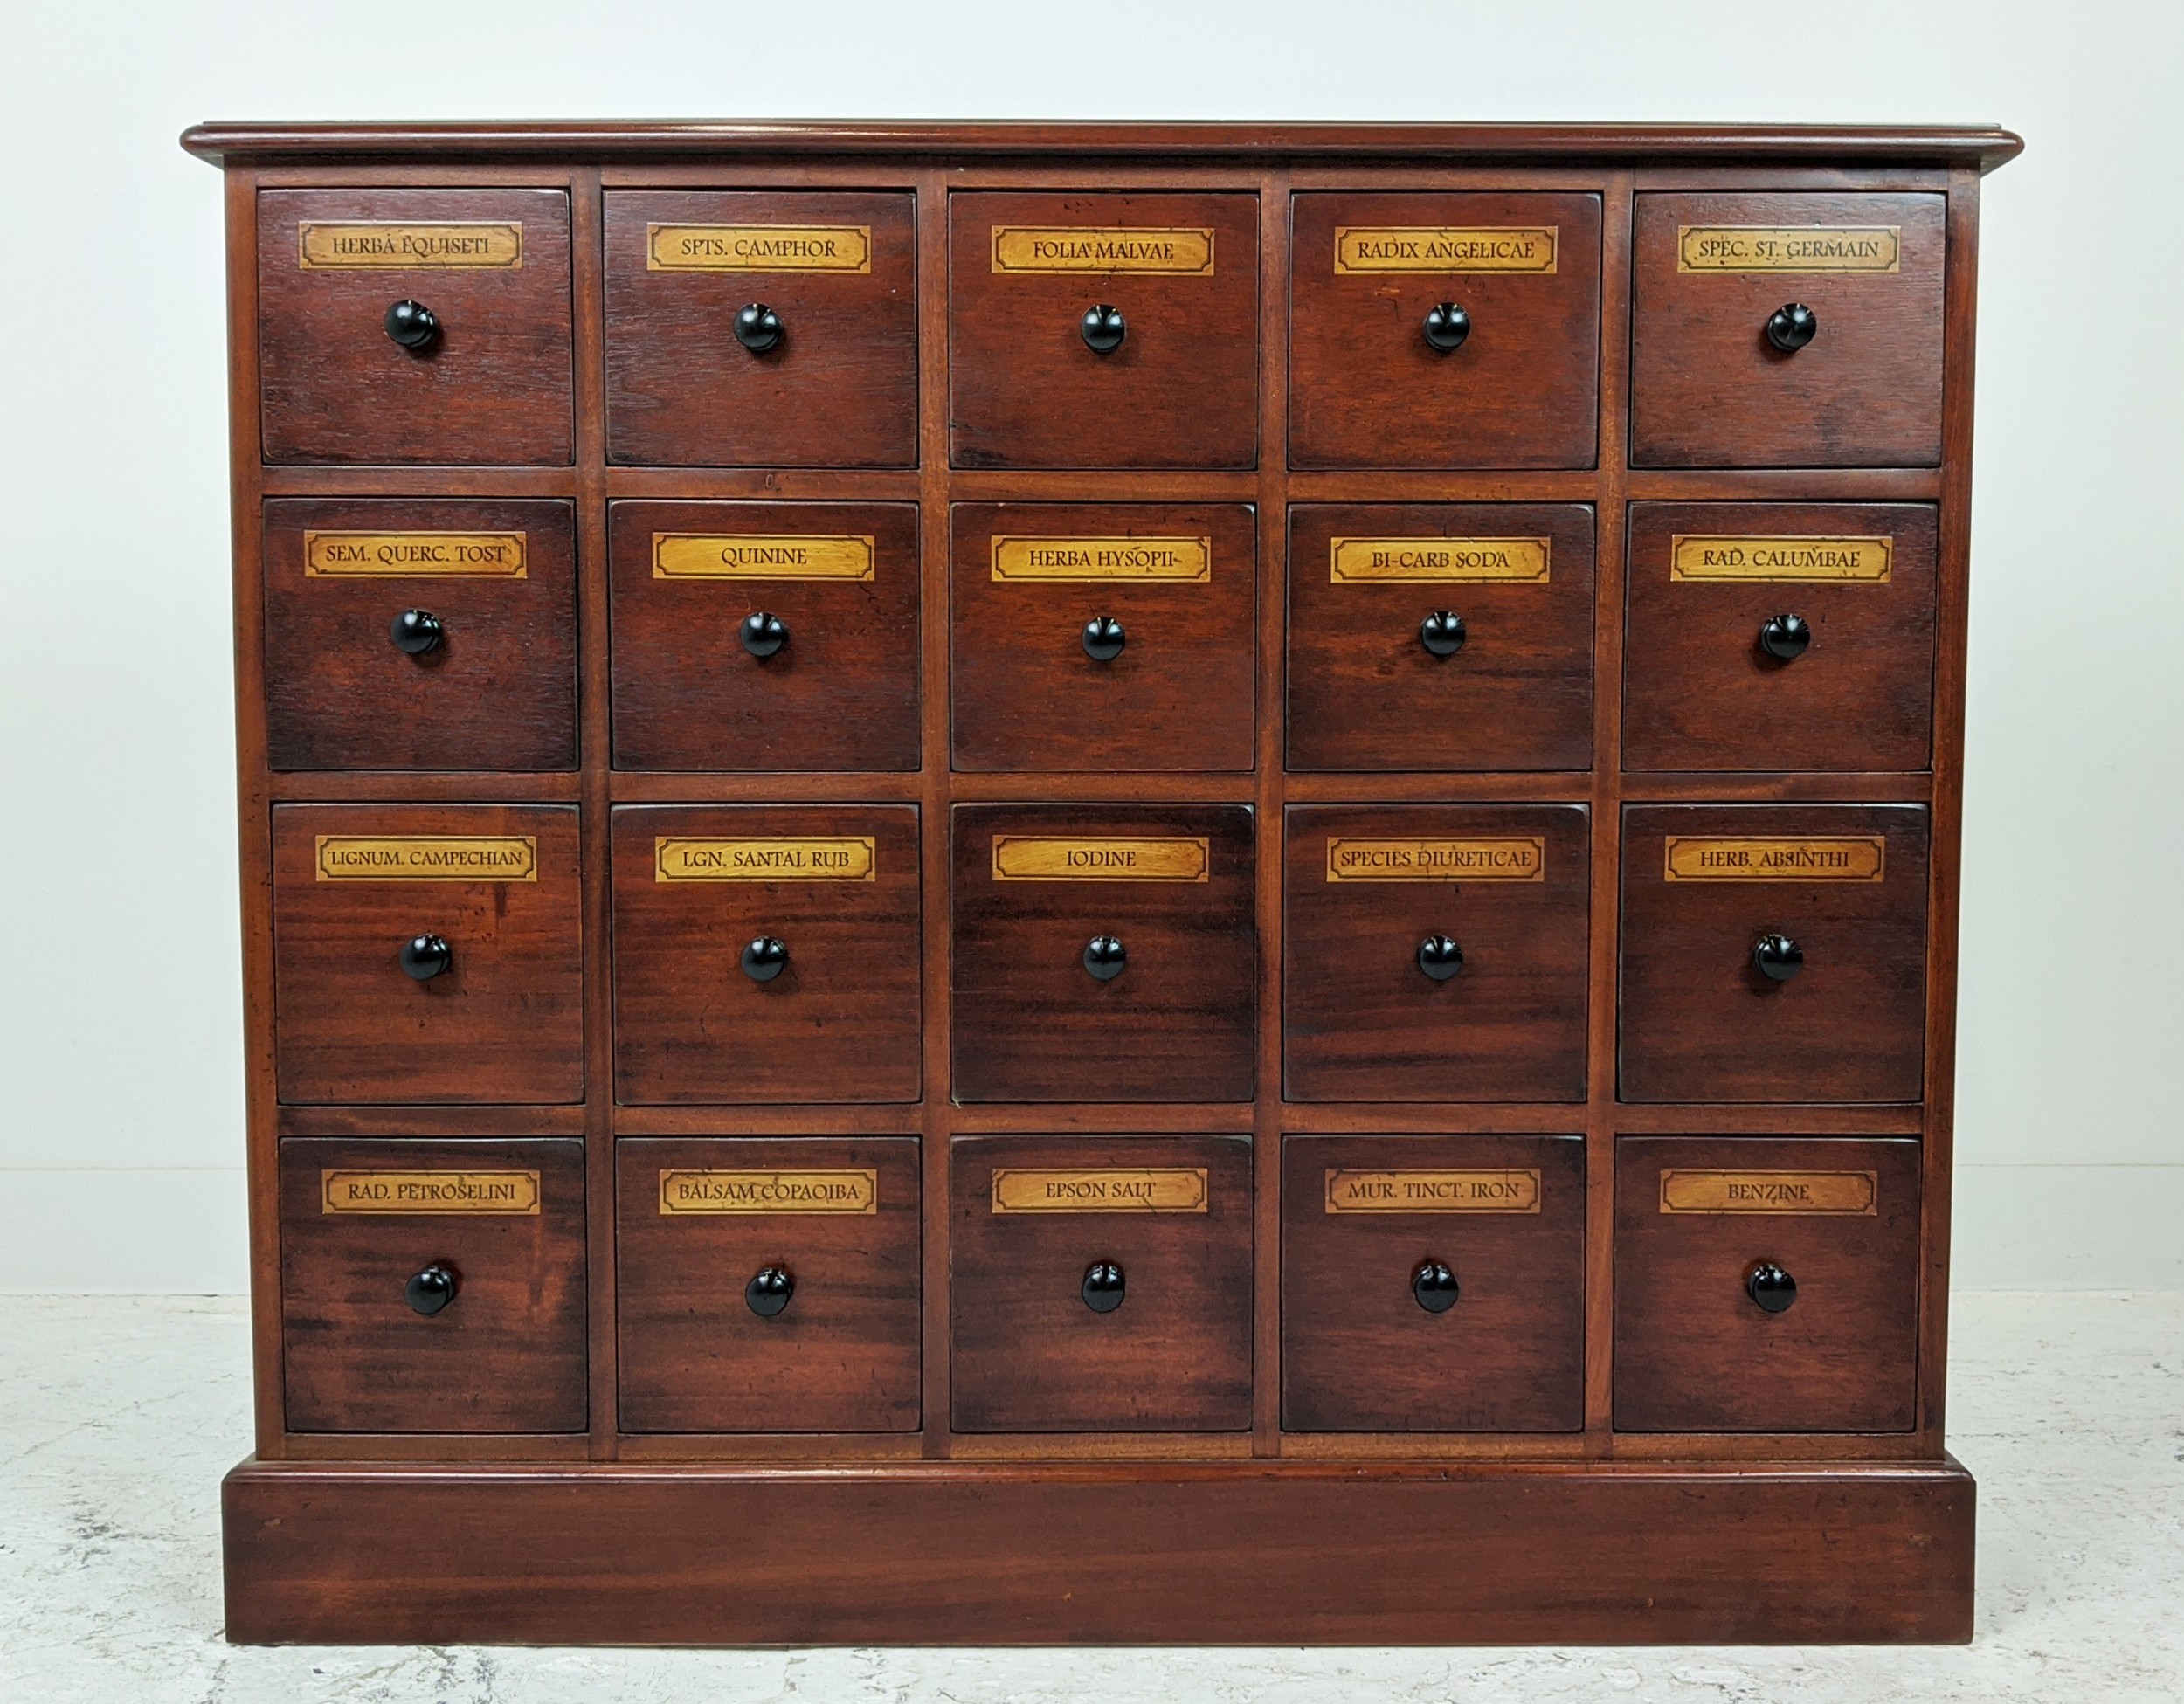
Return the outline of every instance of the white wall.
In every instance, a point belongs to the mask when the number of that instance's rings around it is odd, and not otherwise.
[[[2184,640],[2178,279],[2184,259],[2169,163],[2184,43],[2174,0],[1780,0],[1777,4],[1551,0],[1500,8],[1269,0],[735,6],[649,0],[416,4],[74,2],[13,10],[0,84],[12,156],[0,190],[4,604],[0,604],[0,1289],[233,1290],[244,1283],[218,176],[175,148],[176,133],[197,118],[901,116],[2002,121],[2028,137],[2028,155],[1987,183],[1967,823],[1957,1259],[1959,1281],[1985,1286],[2184,1284],[2184,1164],[2175,1076],[2184,1025],[2172,896],[2184,695],[2174,652]]]

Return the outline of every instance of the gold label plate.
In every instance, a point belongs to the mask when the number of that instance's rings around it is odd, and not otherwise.
[[[875,839],[873,836],[778,838],[703,838],[659,837],[655,838],[655,879],[657,882],[873,881],[876,880]]]
[[[996,224],[992,231],[992,269],[994,273],[1105,274],[1126,273],[1212,277],[1215,272],[1214,230],[1205,228],[1109,228],[1047,227]]]
[[[1333,269],[1337,275],[1406,273],[1504,273],[1554,274],[1558,270],[1559,227],[1337,227]]]
[[[996,535],[992,538],[992,579],[997,582],[1093,582],[1123,580],[1205,583],[1211,579],[1211,541],[1209,537],[1070,537]]]
[[[1111,837],[1075,838],[997,835],[992,844],[992,869],[993,880],[1159,881],[1203,883],[1210,880],[1210,846],[1206,837]]]
[[[1660,1176],[1660,1212],[1663,1214],[1751,1214],[1877,1216],[1877,1173],[1870,1170],[1831,1171],[1664,1169]]]
[[[326,1214],[538,1216],[540,1210],[540,1173],[535,1169],[475,1171],[453,1170],[366,1170],[328,1169],[321,1171],[321,1211]]]
[[[658,533],[653,535],[653,577],[662,579],[795,580],[873,582],[876,572],[876,538],[870,535],[730,535]]]
[[[1520,837],[1489,838],[1376,838],[1330,836],[1326,842],[1326,882],[1506,881],[1544,882],[1544,837]]]
[[[1337,538],[1330,545],[1330,580],[1336,583],[1432,583],[1449,582],[1513,582],[1545,584],[1550,581],[1551,541],[1546,538]]]
[[[318,881],[363,880],[505,882],[536,881],[536,837],[461,837],[442,836],[385,837],[322,835],[315,836],[315,869]]]
[[[869,1169],[784,1170],[745,1169],[661,1169],[660,1176],[660,1215],[875,1214],[877,1204],[876,1172]]]
[[[992,1178],[992,1211],[995,1214],[1033,1213],[1207,1213],[1207,1170],[1204,1168],[1106,1168],[1072,1169],[996,1169]]]
[[[775,273],[816,273],[867,274],[871,272],[872,233],[869,225],[726,224],[649,223],[646,231],[647,270]]]
[[[521,222],[471,222],[431,223],[367,221],[338,223],[305,222],[299,226],[299,268],[304,271],[388,270],[521,270],[523,261],[523,229]]]
[[[522,533],[307,531],[303,534],[306,577],[425,576],[527,577],[527,534]]]
[[[1762,536],[1674,535],[1671,541],[1670,580],[1675,582],[1888,583],[1892,576],[1893,536]]]
[[[1677,245],[1678,273],[1897,273],[1901,268],[1901,228],[1897,226],[1754,226],[1679,225]]]
[[[1885,878],[1885,837],[1711,838],[1669,836],[1666,839],[1664,880],[1672,882],[1880,882]]]
[[[1362,1213],[1491,1213],[1538,1214],[1540,1211],[1541,1172],[1535,1169],[1399,1170],[1330,1169],[1324,1172],[1324,1211],[1330,1214]]]

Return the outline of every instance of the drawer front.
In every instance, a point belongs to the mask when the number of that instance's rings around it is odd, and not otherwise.
[[[1632,458],[1638,465],[1789,466],[1937,466],[1940,458],[1945,198],[1939,195],[1728,194],[1641,194],[1635,200]],[[1770,327],[1787,343],[1810,331],[1804,345],[1787,349],[1770,340]],[[1798,307],[1812,317],[1796,324]]]
[[[1595,516],[1588,505],[1308,506],[1289,510],[1288,644],[1288,767],[1293,770],[1577,770],[1592,763]]]
[[[1255,524],[1248,505],[1123,505],[960,504],[953,509],[952,744],[957,769],[1249,769],[1254,760]]]
[[[620,807],[613,824],[614,991],[617,1098],[626,1104],[915,1101],[920,1085],[920,900],[917,810],[910,806],[778,807]]]
[[[273,811],[275,1059],[280,1099],[289,1103],[568,1103],[583,1098],[583,979],[577,811],[572,807],[279,805]]]
[[[883,1432],[916,1431],[921,1416],[919,1174],[916,1142],[903,1138],[625,1140],[617,1144],[617,1310],[620,1428],[633,1432]]]
[[[1128,467],[1246,468],[1256,463],[1259,310],[1258,204],[1253,195],[956,193],[950,200],[950,457],[964,468]],[[1095,350],[1117,328],[1087,321],[1095,307],[1120,313],[1120,342]]]
[[[1586,808],[1567,805],[1291,807],[1287,813],[1286,922],[1283,979],[1285,1095],[1295,1100],[1578,1101],[1586,1098],[1589,867]]]
[[[1617,1429],[1643,1431],[1906,1431],[1915,1425],[1920,1176],[1918,1143],[1911,1140],[1622,1138],[1617,1142],[1614,1411]]]
[[[258,196],[259,327],[264,454],[269,462],[566,466],[574,459],[569,197],[562,190],[267,190]],[[397,303],[424,307],[430,318],[390,319]],[[395,330],[418,341],[414,348],[396,341]]]
[[[280,1143],[281,1359],[287,1426],[296,1431],[520,1433],[583,1431],[588,1423],[584,1182],[582,1143],[577,1140],[383,1141],[289,1139]]]
[[[963,1101],[1243,1101],[1253,1095],[1254,1018],[1252,816],[1248,807],[1219,806],[1146,808],[976,806],[954,810],[953,1039],[955,1096]]]
[[[950,1376],[953,1426],[966,1432],[1241,1431],[1251,1425],[1252,1155],[1247,1137],[957,1138],[952,1144]]]
[[[1922,1092],[1929,820],[1923,805],[1860,807],[1635,806],[1625,811],[1620,1059],[1621,1099],[1630,1101],[1753,1102],[1912,1102]]]
[[[1636,504],[1631,507],[1624,728],[1625,766],[1636,770],[1924,770],[1931,766],[1936,603],[1936,517],[1931,505]]]
[[[1291,466],[1310,468],[1468,468],[1591,467],[1597,460],[1600,202],[1595,194],[1377,194],[1305,193],[1293,198],[1289,398]]]
[[[1282,1140],[1282,1424],[1288,1431],[1572,1431],[1583,1428],[1585,1158],[1582,1137],[1287,1137]]]
[[[577,767],[573,507],[566,502],[270,500],[264,507],[268,762],[278,770],[343,769],[565,770]]]
[[[622,502],[610,506],[613,750],[619,769],[729,771],[904,771],[916,769],[919,756],[919,557],[916,505]]]
[[[608,190],[605,197],[606,415],[610,460],[668,466],[908,466],[916,462],[916,318],[914,197],[910,195]]]

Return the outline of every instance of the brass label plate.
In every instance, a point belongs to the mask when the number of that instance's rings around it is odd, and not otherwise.
[[[1679,225],[1677,241],[1678,273],[1897,273],[1901,266],[1901,226],[1781,226]]]
[[[872,269],[872,227],[858,225],[744,224],[648,223],[646,229],[646,270],[774,273],[813,273],[868,274]]]
[[[375,1170],[326,1169],[321,1171],[321,1211],[326,1214],[538,1216],[540,1211],[540,1173],[535,1169],[474,1171],[457,1170]]]
[[[667,1169],[660,1171],[659,1213],[662,1216],[698,1215],[819,1214],[873,1215],[877,1208],[876,1171],[867,1169],[780,1170],[777,1169]]]
[[[1545,881],[1544,837],[1517,837],[1480,838],[1378,838],[1330,836],[1326,844],[1325,880],[1330,883],[1447,881]]]
[[[523,227],[520,222],[442,222],[363,221],[359,222],[303,222],[298,229],[299,267],[303,271],[394,270],[520,270],[523,263]]]
[[[321,834],[315,837],[316,880],[439,880],[475,882],[535,882],[536,879],[536,837],[462,837],[443,836],[380,837]]]
[[[1207,1172],[1206,1168],[1104,1168],[1068,1169],[996,1169],[992,1178],[992,1211],[995,1214],[1034,1213],[1207,1213]]]
[[[993,880],[1158,881],[1201,883],[1210,881],[1210,846],[1206,837],[1098,837],[1079,838],[996,835],[992,842],[992,870]]]
[[[1664,849],[1664,880],[1672,882],[1879,882],[1884,879],[1886,843],[1884,837],[1713,838],[1669,836]]]
[[[1324,1211],[1330,1214],[1362,1213],[1503,1213],[1536,1215],[1540,1211],[1541,1173],[1538,1169],[1392,1170],[1330,1169],[1324,1172]]]
[[[1872,1170],[1832,1171],[1665,1169],[1660,1175],[1660,1212],[1663,1214],[1752,1214],[1877,1216],[1877,1174]]]
[[[1113,228],[1052,227],[996,224],[992,230],[992,269],[994,273],[1107,274],[1125,273],[1212,277],[1215,271],[1215,231],[1206,228]]]
[[[1762,536],[1674,535],[1671,542],[1670,576],[1671,582],[1888,583],[1892,576],[1893,536]]]
[[[1211,580],[1211,537],[1074,537],[994,535],[991,542],[992,579],[996,582],[1098,582],[1122,580],[1205,583]]]
[[[522,533],[307,531],[303,534],[306,577],[425,576],[527,577],[527,534]]]
[[[1546,538],[1337,538],[1330,544],[1330,580],[1336,583],[1432,583],[1453,582],[1509,582],[1547,584],[1550,579],[1551,541]]]
[[[876,876],[875,841],[874,836],[752,838],[711,838],[655,837],[655,879],[657,882],[875,881]]]
[[[703,579],[872,582],[876,576],[876,538],[871,535],[693,535],[656,532],[653,536],[653,577],[659,579]]]
[[[1524,273],[1551,276],[1558,271],[1559,227],[1420,227],[1337,226],[1333,266],[1337,275],[1406,273]]]

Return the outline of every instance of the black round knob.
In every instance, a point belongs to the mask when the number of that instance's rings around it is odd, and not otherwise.
[[[1095,1313],[1105,1314],[1113,1312],[1123,1305],[1125,1291],[1124,1273],[1118,1265],[1106,1261],[1095,1261],[1086,1269],[1080,1292],[1085,1304]]]
[[[1467,625],[1462,617],[1452,611],[1441,611],[1429,613],[1420,624],[1420,642],[1432,656],[1446,658],[1462,649],[1468,637]]]
[[[778,978],[787,966],[790,955],[785,943],[777,937],[767,935],[754,939],[744,947],[740,956],[742,971],[755,983],[767,983]]]
[[[1125,646],[1126,636],[1123,624],[1112,617],[1101,616],[1089,621],[1083,627],[1081,640],[1083,650],[1095,661],[1103,663],[1109,662],[1121,654]]]
[[[1412,1293],[1419,1306],[1428,1313],[1438,1314],[1448,1311],[1459,1300],[1459,1285],[1449,1266],[1437,1259],[1429,1259],[1421,1263],[1413,1273],[1411,1284]]]
[[[1436,982],[1448,982],[1462,969],[1463,955],[1458,943],[1444,935],[1436,934],[1422,939],[1418,948],[1416,957],[1419,967],[1427,976]]]
[[[419,354],[430,348],[439,339],[441,328],[436,315],[428,307],[413,300],[404,300],[395,302],[386,311],[382,322],[386,334],[398,347]]]
[[[765,353],[776,348],[782,341],[784,331],[780,319],[772,308],[762,303],[750,303],[739,309],[732,327],[737,341],[748,350],[755,354]]]
[[[1106,355],[1120,347],[1126,335],[1126,321],[1121,309],[1109,305],[1095,305],[1085,311],[1079,325],[1084,343],[1095,354]]]
[[[1082,961],[1085,969],[1093,977],[1102,982],[1109,981],[1121,974],[1126,966],[1126,952],[1123,942],[1114,935],[1102,935],[1092,938],[1084,949]]]
[[[784,1267],[770,1266],[758,1270],[747,1283],[745,1295],[747,1305],[755,1314],[770,1318],[778,1315],[788,1307],[794,1292],[793,1276]]]
[[[407,1280],[404,1288],[404,1297],[410,1307],[420,1315],[431,1316],[443,1310],[454,1300],[459,1286],[459,1277],[455,1271],[444,1264],[436,1262],[427,1266]]]
[[[426,611],[411,609],[401,611],[393,620],[390,631],[391,641],[397,649],[410,656],[420,656],[436,650],[442,642],[445,628],[439,617]]]
[[[1788,1309],[1796,1300],[1797,1287],[1794,1279],[1778,1265],[1771,1261],[1761,1261],[1752,1267],[1746,1276],[1745,1287],[1752,1301],[1763,1310],[1771,1314],[1780,1314]]]
[[[1761,975],[1775,983],[1787,983],[1800,973],[1805,962],[1801,947],[1794,940],[1778,933],[1761,935],[1755,942],[1752,953],[1752,962]]]
[[[1817,316],[1810,307],[1800,303],[1791,303],[1778,308],[1767,320],[1765,329],[1767,341],[1777,350],[1786,354],[1796,352],[1813,341],[1818,328]]]
[[[767,611],[757,611],[745,617],[740,626],[739,636],[743,648],[753,657],[763,659],[771,657],[782,650],[790,639],[785,624],[778,617]]]
[[[401,969],[413,980],[422,983],[441,975],[452,968],[453,955],[452,948],[446,939],[435,934],[425,933],[415,935],[402,944],[399,955]]]
[[[1809,624],[1801,617],[1793,614],[1781,614],[1768,617],[1759,629],[1758,644],[1767,655],[1784,662],[1798,659],[1808,649],[1813,637]]]
[[[1423,322],[1423,335],[1429,346],[1438,352],[1449,353],[1460,348],[1470,334],[1471,323],[1468,312],[1460,305],[1451,302],[1441,302],[1427,311]]]

